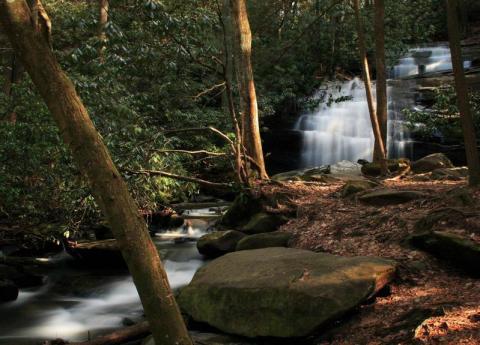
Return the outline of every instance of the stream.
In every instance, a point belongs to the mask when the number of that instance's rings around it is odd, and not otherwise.
[[[68,254],[63,253],[49,259],[58,262],[59,268],[55,268],[47,273],[47,282],[42,287],[21,290],[18,299],[12,302],[0,304],[0,345],[35,345],[40,340],[60,338],[72,341],[84,341],[106,331],[115,329],[139,320],[143,318],[143,310],[132,279],[126,270],[106,268],[88,268],[71,265],[75,261]],[[212,221],[205,221],[204,218],[210,216],[214,217],[214,213],[208,209],[184,212],[189,216],[188,226],[173,231],[157,233],[153,240],[162,258],[172,288],[177,289],[188,284],[199,267],[205,263],[197,250],[195,239],[206,233]],[[197,214],[200,219],[194,219]]]

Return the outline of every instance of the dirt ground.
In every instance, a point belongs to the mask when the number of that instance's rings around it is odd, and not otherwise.
[[[379,207],[366,205],[353,198],[341,198],[339,191],[343,184],[324,185],[317,183],[290,182],[280,185],[265,187],[264,194],[283,195],[283,203],[279,203],[280,208],[296,208],[297,216],[280,229],[295,234],[294,247],[347,256],[378,256],[396,260],[399,265],[397,278],[386,291],[369,304],[362,306],[357,312],[338,323],[334,328],[323,335],[317,344],[356,344],[480,344],[480,279],[471,278],[452,266],[408,245],[405,240],[414,230],[414,223],[433,210],[447,206],[459,207],[472,213],[472,217],[451,220],[437,224],[435,229],[442,229],[465,234],[475,241],[480,241],[480,191],[470,190],[475,201],[468,206],[458,204],[458,199],[449,197],[449,191],[467,187],[465,182],[423,182],[387,180],[382,183],[387,187],[400,190],[418,190],[430,194],[429,198],[398,205]]]

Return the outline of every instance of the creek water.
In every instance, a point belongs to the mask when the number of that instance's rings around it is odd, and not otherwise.
[[[371,160],[373,155],[374,139],[367,103],[364,84],[359,78],[343,82],[332,82],[325,84],[323,88],[316,93],[313,98],[319,102],[319,106],[313,111],[300,116],[294,128],[302,132],[303,144],[301,162],[302,168],[306,168],[336,163],[343,160],[354,161],[360,159]],[[410,140],[409,133],[404,121],[403,109],[415,107],[415,77],[448,71],[452,68],[449,48],[445,44],[435,46],[413,48],[391,68],[387,91],[388,97],[388,132],[387,147],[389,158],[396,158],[401,157],[412,158],[412,153],[409,144]],[[464,67],[469,68],[471,63],[465,60]],[[372,91],[375,97],[375,84]]]
[[[98,268],[82,268],[70,265],[74,260],[64,253],[50,259],[58,262],[59,268],[52,269],[47,275],[47,284],[38,288],[21,290],[19,297],[16,301],[0,304],[0,345],[37,345],[39,340],[60,338],[72,341],[84,341],[101,332],[121,327],[125,320],[140,320],[143,315],[143,310],[132,279],[125,270]],[[163,260],[172,288],[177,289],[188,284],[196,271],[204,262],[197,250],[194,239],[205,234],[210,223],[202,219],[191,219],[186,226],[174,231],[160,233],[153,239]],[[207,209],[188,212],[191,216],[213,214]],[[174,241],[187,236],[190,241]]]

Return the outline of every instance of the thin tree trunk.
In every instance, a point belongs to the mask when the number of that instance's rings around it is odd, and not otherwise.
[[[97,36],[100,42],[100,46],[99,53],[101,59],[103,59],[103,56],[105,48],[105,42],[107,38],[105,30],[108,23],[109,4],[109,0],[99,0],[99,1],[98,23]]]
[[[447,0],[447,12],[449,39],[450,43],[451,55],[458,101],[458,105],[460,112],[464,138],[467,161],[469,169],[469,182],[471,186],[476,186],[480,185],[480,163],[474,124],[469,101],[469,96],[467,84],[464,72],[463,61],[461,51],[459,26],[458,23],[458,0]]]
[[[375,139],[375,146],[379,152],[381,158],[379,162],[381,166],[381,171],[382,175],[386,175],[388,171],[387,166],[385,147],[382,138],[379,122],[377,116],[372,94],[370,74],[366,51],[366,42],[363,21],[361,17],[359,0],[354,0],[354,6],[358,37],[358,41],[360,58],[365,86],[367,100],[372,127]]]
[[[47,105],[60,130],[64,143],[69,147],[80,170],[86,175],[96,200],[110,224],[136,286],[157,345],[193,345],[189,336],[169,284],[157,251],[150,238],[146,224],[138,211],[138,207],[130,195],[127,186],[115,166],[105,145],[96,130],[82,102],[76,92],[73,84],[61,69],[42,30],[33,27],[30,11],[24,0],[0,0],[0,21],[12,45],[20,57],[26,69]]]
[[[385,7],[384,0],[375,0],[375,35],[376,69],[377,74],[376,87],[377,115],[379,123],[381,134],[385,149],[385,156],[387,153],[388,110],[387,87],[386,62],[385,55]],[[375,145],[374,156],[374,160],[379,161],[383,158],[382,153],[379,149],[380,145]]]
[[[258,109],[255,86],[251,61],[252,43],[252,37],[250,28],[245,0],[231,0],[232,11],[235,24],[237,52],[237,66],[241,104],[244,140],[243,141],[247,150],[247,154],[255,160],[259,179],[269,179],[265,167],[263,152],[261,141],[259,124]]]

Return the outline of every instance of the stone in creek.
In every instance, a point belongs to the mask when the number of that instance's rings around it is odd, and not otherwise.
[[[250,337],[303,337],[339,318],[373,296],[394,277],[396,265],[393,261],[372,257],[341,257],[328,254],[288,248],[268,248],[264,249],[241,251],[228,254],[207,264],[196,273],[191,283],[181,291],[178,301],[183,311],[197,321],[206,323],[224,332]]]
[[[123,258],[117,243],[116,239],[112,239],[108,240],[98,241],[79,243],[74,246],[66,246],[66,251],[79,262],[85,265],[95,267],[126,267],[126,264]]]
[[[218,231],[207,234],[203,236],[198,240],[197,244],[197,248],[199,253],[207,257],[214,258],[235,251],[238,242],[246,235],[241,232],[233,230],[228,230],[226,231]]]
[[[264,213],[265,212],[261,212],[254,215],[249,221],[241,230],[243,232],[247,234],[255,234],[271,232],[277,230],[279,226],[287,222],[288,220],[287,218],[281,215]]]
[[[241,239],[238,243],[236,247],[236,251],[245,250],[249,250],[265,248],[276,247],[287,247],[289,242],[292,238],[292,234],[284,232],[273,232],[271,233],[266,233],[258,234],[247,236]]]

